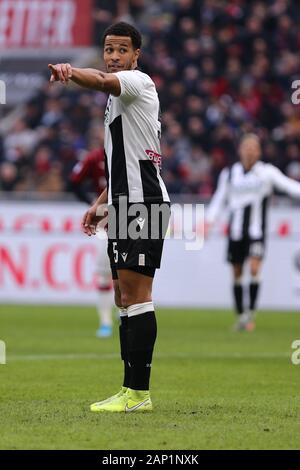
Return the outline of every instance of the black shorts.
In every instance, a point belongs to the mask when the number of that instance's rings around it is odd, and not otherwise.
[[[243,238],[242,240],[236,241],[229,239],[227,257],[227,261],[232,264],[243,264],[248,257],[254,257],[259,259],[263,259],[265,251],[265,243],[263,239],[255,239]]]
[[[113,279],[117,279],[117,270],[124,269],[129,269],[154,278],[155,270],[160,267],[164,241],[169,222],[170,214],[170,203],[141,203],[139,204],[127,203],[122,204],[115,204],[108,207],[108,254],[110,261],[112,271]]]
[[[142,274],[148,277],[154,278],[155,274],[156,268],[148,267],[130,267],[126,269],[128,269],[131,271],[136,272],[140,274]],[[113,266],[111,266],[112,278],[114,280],[118,280],[119,276],[118,278],[117,268]]]

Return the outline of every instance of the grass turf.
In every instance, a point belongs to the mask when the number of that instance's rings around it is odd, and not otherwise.
[[[0,365],[0,449],[196,449],[299,449],[300,421],[300,367],[291,364],[292,342],[300,337],[300,315],[289,313],[284,314],[267,312],[259,314],[257,330],[253,333],[234,333],[231,329],[233,318],[229,312],[218,311],[174,310],[161,310],[157,312],[159,332],[152,374],[152,397],[155,408],[153,414],[91,414],[89,404],[115,393],[121,384],[122,367],[119,355],[117,324],[113,339],[99,340],[95,338],[96,316],[94,309],[80,307],[0,306],[0,338],[7,343],[7,365]]]

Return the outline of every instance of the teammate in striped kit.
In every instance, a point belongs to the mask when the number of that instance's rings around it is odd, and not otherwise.
[[[153,352],[157,331],[156,321],[152,299],[152,286],[156,268],[160,267],[163,243],[170,215],[170,204],[167,191],[160,175],[160,109],[158,97],[154,83],[149,76],[136,69],[141,47],[141,35],[136,29],[127,23],[121,22],[109,27],[103,35],[104,61],[107,69],[107,73],[92,69],[82,69],[74,68],[69,64],[48,65],[52,74],[50,80],[66,83],[71,79],[81,86],[104,92],[109,94],[105,118],[106,188],[95,203],[83,217],[83,229],[90,236],[96,233],[96,226],[103,217],[99,213],[99,208],[108,202],[108,247],[114,283],[116,305],[120,308],[120,336],[121,356],[124,362],[124,379],[122,389],[116,394],[103,401],[91,404],[91,410],[97,412],[140,412],[153,410],[149,390],[150,373]]]
[[[230,219],[228,241],[228,261],[232,264],[234,281],[233,291],[236,310],[239,316],[236,328],[238,330],[251,330],[255,327],[254,318],[260,284],[260,273],[265,250],[266,218],[268,200],[274,189],[284,192],[292,197],[300,198],[300,184],[284,175],[279,169],[270,164],[263,163],[260,159],[262,152],[259,138],[254,134],[246,134],[241,140],[239,147],[240,161],[236,163],[230,168],[225,168],[220,175],[217,188],[209,206],[206,216],[206,231],[215,222],[223,207],[227,204],[230,214]],[[251,279],[249,289],[249,305],[245,306],[242,280],[245,262],[249,259]]]

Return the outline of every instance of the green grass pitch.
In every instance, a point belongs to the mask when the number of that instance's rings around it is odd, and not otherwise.
[[[122,367],[119,355],[117,323],[113,339],[99,340],[94,337],[97,321],[94,309],[80,307],[0,306],[0,338],[7,343],[7,365],[0,365],[0,449],[183,449],[280,449],[299,448],[300,422],[300,366],[291,364],[292,342],[300,337],[300,315],[293,313],[261,313],[258,318],[256,331],[252,333],[234,333],[231,328],[234,319],[230,312],[162,309],[157,312],[159,332],[152,373],[152,398],[155,409],[152,414],[91,414],[89,404],[116,392],[120,385]]]

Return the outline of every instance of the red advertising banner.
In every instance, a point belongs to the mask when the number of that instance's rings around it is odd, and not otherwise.
[[[93,0],[0,0],[0,49],[26,47],[30,48],[69,47],[87,46],[91,45],[92,29],[92,12]]]

